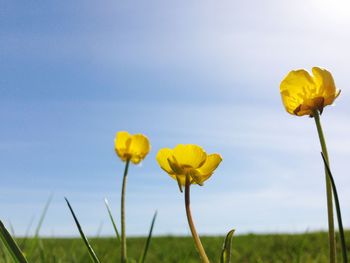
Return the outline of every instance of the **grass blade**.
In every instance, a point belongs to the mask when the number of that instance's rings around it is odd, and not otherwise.
[[[334,199],[336,207],[337,216],[341,242],[343,262],[346,263],[348,262],[348,260],[346,248],[346,244],[344,231],[343,226],[341,213],[340,204],[336,187],[334,179],[329,167],[329,166],[322,152],[321,151],[321,155],[329,177],[331,182],[333,191]]]
[[[89,254],[91,258],[94,263],[100,263],[100,261],[92,248],[88,240],[83,232],[83,231],[79,222],[69,202],[67,198],[65,198],[67,204],[73,217],[78,229],[82,239],[84,242],[88,250]]]
[[[15,231],[13,226],[11,222],[12,221],[7,222],[9,223],[10,230],[10,234],[11,234],[14,239],[15,237]]]
[[[34,217],[32,217],[28,225],[23,239],[22,240],[21,244],[20,242],[20,246],[23,250],[29,237],[29,235],[32,225],[34,221]]]
[[[53,194],[51,194],[48,199],[45,205],[42,213],[38,223],[37,228],[36,228],[34,237],[37,238],[39,235],[40,230],[42,226],[43,222],[45,218],[49,207],[51,203],[53,198]]]
[[[96,234],[96,238],[99,238],[101,234],[104,224],[104,223],[102,220],[97,230]]]
[[[42,240],[38,239],[38,243],[39,255],[41,259],[41,262],[47,262],[46,258],[46,254],[44,248]]]
[[[5,227],[1,220],[0,221],[0,238],[3,242],[7,248],[11,255],[13,259],[16,263],[28,263],[28,262],[15,241],[11,236],[7,229]]]
[[[139,263],[144,263],[146,258],[147,254],[150,244],[152,236],[152,234],[155,222],[157,215],[157,210],[154,214],[151,224],[148,237],[146,241],[146,243],[142,254],[139,260]]]
[[[114,229],[116,235],[119,242],[120,242],[120,237],[116,224],[112,215],[111,209],[110,208],[109,203],[106,197],[105,199],[105,203],[108,213]]]
[[[221,258],[220,262],[223,263],[230,263],[231,261],[231,254],[232,240],[235,230],[230,230],[226,236],[224,243],[223,249],[221,254]]]
[[[39,238],[39,234],[45,218],[49,207],[52,201],[53,197],[53,193],[51,193],[46,203],[39,219],[38,225],[37,226],[35,230],[35,232],[32,243],[31,248],[28,254],[31,257],[38,246]]]

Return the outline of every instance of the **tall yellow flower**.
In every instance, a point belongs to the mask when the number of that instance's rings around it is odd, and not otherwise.
[[[115,151],[122,161],[126,161],[130,160],[132,163],[137,164],[141,162],[146,156],[149,152],[151,147],[148,138],[142,134],[138,134],[132,135],[125,131],[121,131],[117,133],[115,140]]]
[[[329,166],[329,162],[328,153],[322,127],[321,125],[320,116],[325,106],[331,105],[341,92],[337,90],[331,73],[325,69],[314,67],[312,70],[312,77],[306,70],[295,70],[290,72],[283,80],[280,85],[280,91],[283,103],[288,113],[299,116],[308,115],[314,118],[324,158]],[[326,166],[325,169],[327,203],[329,242],[329,263],[336,263],[336,251],[335,234],[333,212],[333,198],[331,181]]]
[[[188,145],[179,144],[174,149],[164,148],[158,151],[156,158],[161,168],[177,181],[181,192],[182,192],[182,186],[185,186],[185,206],[187,218],[192,235],[202,263],[210,263],[196,230],[193,220],[190,207],[190,188],[191,184],[197,184],[201,185],[211,176],[222,160],[221,156],[215,153],[207,155],[205,151],[200,146],[189,144]]]
[[[189,145],[178,144],[174,149],[164,148],[159,151],[156,158],[161,168],[169,174],[173,178],[178,181],[180,185],[185,185],[187,176],[191,179],[190,182],[192,184],[197,184],[201,185],[211,176],[222,160],[221,156],[218,154],[211,154],[207,155],[206,153],[200,146],[188,144]]]
[[[125,162],[125,167],[122,186],[121,201],[121,247],[120,245],[121,253],[121,263],[127,263],[127,244],[126,240],[125,207],[126,185],[128,170],[130,162],[137,164],[141,162],[146,156],[149,152],[151,147],[149,141],[147,137],[141,134],[136,134],[132,135],[125,131],[119,131],[116,135],[114,142],[115,146],[115,150],[120,159]]]
[[[302,69],[291,71],[283,80],[280,85],[280,91],[285,108],[288,113],[299,116],[308,115],[313,116],[315,111],[322,113],[324,107],[332,104],[339,94],[341,90],[337,90],[331,73],[325,69],[317,67],[312,67],[312,77],[307,71]]]

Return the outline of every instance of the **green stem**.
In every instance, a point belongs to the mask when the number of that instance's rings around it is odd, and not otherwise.
[[[335,240],[334,219],[333,214],[332,187],[330,178],[327,170],[325,166],[326,183],[327,203],[328,217],[328,221],[329,243],[329,257],[330,263],[335,263],[336,261],[336,247]],[[328,153],[324,136],[320,120],[320,116],[318,111],[314,111],[313,117],[314,117],[320,142],[322,150],[324,157],[327,162],[328,165],[329,163]]]
[[[341,211],[340,207],[340,203],[337,191],[335,182],[329,167],[325,158],[323,154],[322,155],[323,160],[332,184],[333,193],[334,197],[337,215],[338,221],[339,230],[341,243],[342,249],[343,263],[348,263],[347,250],[345,238],[345,235],[342,220]]]
[[[190,185],[191,185],[189,176],[186,177],[185,192],[185,204],[187,217],[190,229],[197,249],[200,255],[202,263],[210,263],[210,262],[203,247],[199,237],[196,230],[195,226],[193,222],[190,206]]]
[[[126,186],[128,170],[130,160],[127,160],[126,163],[124,172],[122,188],[121,201],[121,263],[126,263],[127,261],[127,246],[126,241],[125,222],[125,198]]]

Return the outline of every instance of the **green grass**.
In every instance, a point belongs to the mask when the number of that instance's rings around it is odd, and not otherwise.
[[[289,235],[248,235],[234,236],[233,241],[232,262],[239,263],[259,263],[263,262],[268,263],[324,263],[328,262],[327,252],[328,254],[327,233],[309,233],[311,234]],[[83,242],[81,239],[51,239],[45,238],[40,240],[44,250],[39,249],[32,255],[28,257],[29,262],[42,263],[40,262],[51,263],[90,263],[89,255]],[[149,251],[146,262],[151,263],[199,263],[198,256],[191,237],[168,237],[154,237],[151,242]],[[119,254],[119,246],[116,238],[90,238],[91,243],[102,263],[114,262],[116,263],[120,261]],[[212,263],[219,262],[221,249],[224,241],[224,236],[220,237],[202,237],[203,244]],[[144,246],[146,238],[128,238],[128,254],[137,260]],[[4,255],[4,247],[0,248],[0,262],[11,262],[9,257]],[[30,244],[33,240],[29,239],[23,249],[24,253],[31,247]],[[350,240],[350,232],[346,233],[347,240]],[[341,254],[338,253],[338,262],[341,262]]]

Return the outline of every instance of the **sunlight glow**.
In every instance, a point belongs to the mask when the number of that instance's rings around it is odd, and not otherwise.
[[[350,6],[350,1],[346,0],[313,0],[312,2],[318,12],[324,17],[340,23],[345,24],[343,23],[349,24],[350,20],[349,14]]]

